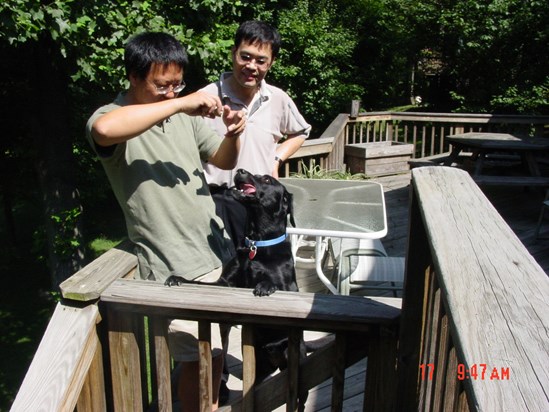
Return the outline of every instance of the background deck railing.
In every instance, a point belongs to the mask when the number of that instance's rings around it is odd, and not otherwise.
[[[549,136],[549,116],[537,116],[472,114],[402,112],[362,112],[356,117],[351,117],[347,114],[339,114],[318,139],[310,139],[292,156],[281,171],[281,176],[288,176],[292,173],[305,173],[317,166],[325,170],[346,171],[344,155],[344,147],[348,144],[388,141],[410,143],[414,145],[413,158],[427,157],[447,152],[449,148],[445,139],[448,135],[472,131],[516,133],[528,136]]]

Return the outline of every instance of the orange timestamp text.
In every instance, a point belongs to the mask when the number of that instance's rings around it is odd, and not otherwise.
[[[462,381],[465,380],[509,380],[510,378],[511,371],[509,367],[491,367],[483,363],[473,364],[469,367],[462,363],[457,364],[457,379]],[[426,364],[419,364],[419,371],[421,380],[427,380],[431,381],[433,379],[435,372],[435,365],[431,362]]]

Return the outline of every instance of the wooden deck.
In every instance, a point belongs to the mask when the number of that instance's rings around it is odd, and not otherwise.
[[[549,219],[545,219],[539,239],[535,239],[534,234],[546,189],[536,188],[528,189],[523,187],[511,186],[486,186],[481,189],[507,223],[543,269],[547,273],[549,273]],[[406,256],[406,243],[408,226],[409,174],[395,176],[383,177],[375,180],[384,185],[389,227],[387,236],[383,239],[383,243],[389,255],[394,256]]]
[[[526,189],[522,187],[496,186],[487,186],[482,189],[487,197],[546,273],[549,273],[549,221],[544,224],[538,240],[533,237],[545,191],[541,189]],[[388,219],[388,235],[382,239],[385,249],[390,256],[405,256],[407,245],[410,173],[395,176],[381,177],[373,179],[384,186]],[[344,411],[362,410],[365,375],[367,361],[364,359],[346,370],[345,398]],[[231,399],[240,394],[242,370],[240,348],[240,333],[235,331],[231,334],[229,354]],[[323,293],[327,292],[316,276],[314,265],[307,263],[297,263],[298,283],[301,291]],[[327,381],[310,391],[305,411],[330,411],[331,382]],[[312,252],[305,249],[301,252],[303,257],[312,256]],[[316,338],[317,334],[304,335],[307,340]],[[281,407],[276,411],[282,411],[286,409]]]
[[[203,329],[210,322],[239,320],[245,324],[292,325],[295,332],[304,328],[340,332],[335,352],[310,366],[302,381],[314,382],[306,407],[307,411],[332,410],[331,392],[334,388],[335,410],[362,411],[365,388],[369,405],[400,403],[399,410],[405,405],[433,405],[435,411],[443,399],[461,410],[464,402],[482,399],[480,411],[497,400],[502,411],[511,399],[526,407],[512,410],[543,410],[549,376],[535,367],[547,363],[547,319],[549,222],[543,226],[541,239],[533,239],[544,193],[540,188],[501,187],[491,186],[484,189],[487,200],[472,180],[461,171],[437,167],[415,172],[414,199],[410,202],[410,174],[376,179],[385,187],[389,226],[388,236],[382,239],[390,256],[406,256],[410,203],[412,207],[411,253],[403,319],[398,339],[404,351],[400,353],[398,375],[391,373],[396,347],[396,322],[400,299],[325,296],[311,263],[298,263],[298,283],[303,294],[278,292],[269,299],[256,299],[249,291],[212,287],[199,291],[190,284],[186,289],[166,288],[157,283],[125,279],[136,265],[136,257],[121,245],[105,253],[60,286],[65,298],[59,303],[16,399],[13,410],[35,410],[47,400],[50,410],[80,409],[85,410],[106,410],[106,401],[113,402],[118,410],[141,410],[149,401],[140,396],[150,389],[141,377],[149,366],[157,372],[155,393],[163,409],[173,399],[170,395],[170,360],[164,323],[174,317],[197,318]],[[510,386],[487,386],[489,381],[464,388],[454,371],[458,363],[471,365],[479,361],[493,366],[512,367],[518,380]],[[372,355],[368,361],[363,359],[346,369],[345,386],[322,381],[332,370],[337,378],[342,377],[345,356],[340,356],[348,342],[344,331],[370,331],[358,344]],[[278,376],[273,386],[260,388],[247,399],[269,411],[268,400],[279,406],[286,398],[293,402],[294,391],[285,391],[285,385],[298,379],[296,367],[290,373]],[[231,375],[228,382],[234,399],[242,391],[241,332],[236,327],[232,330],[228,357]],[[154,338],[154,356],[149,364],[140,344],[145,336],[143,315],[148,316],[149,331]],[[104,343],[110,354],[108,365],[112,374],[112,398],[106,398],[102,349]],[[418,376],[417,363],[434,364],[438,367],[432,382]],[[365,354],[356,347],[345,351],[356,359]],[[107,315],[100,315],[96,301],[100,297]],[[306,341],[319,337],[305,330]],[[310,257],[312,251],[303,249],[300,257]],[[485,335],[485,320],[490,324],[489,335]],[[462,265],[475,255],[470,267]],[[220,411],[242,410],[228,406]],[[395,384],[398,388],[398,398],[393,397]],[[472,305],[460,304],[469,297]],[[506,347],[507,336],[514,344]],[[508,228],[496,211],[510,224]],[[421,385],[418,399],[415,391]]]

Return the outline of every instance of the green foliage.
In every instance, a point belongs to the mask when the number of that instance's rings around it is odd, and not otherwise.
[[[225,64],[236,26],[232,20],[227,24],[222,23],[222,18],[216,19],[217,14],[238,17],[242,5],[240,1],[220,0],[208,0],[172,3],[164,1],[124,1],[102,0],[95,1],[79,0],[58,0],[45,4],[39,1],[27,0],[9,0],[0,4],[0,17],[4,23],[0,28],[0,37],[6,38],[10,44],[23,43],[30,41],[37,41],[41,36],[48,35],[53,39],[66,59],[66,64],[71,67],[71,77],[74,82],[82,81],[91,82],[106,90],[115,90],[126,85],[123,63],[123,54],[124,44],[130,36],[143,31],[161,31],[168,32],[180,40],[186,46],[190,55],[198,57],[204,65],[206,74],[209,75]],[[197,20],[205,20],[209,25],[206,31]],[[209,16],[210,20],[201,18],[196,16]],[[193,24],[198,26],[200,32],[194,29]]]
[[[48,293],[50,286],[50,278],[43,262],[37,260],[30,245],[35,228],[41,221],[39,202],[32,194],[27,192],[28,202],[16,201],[13,207],[14,218],[17,225],[17,241],[15,245],[7,235],[5,214],[0,214],[0,269],[0,276],[2,280],[2,288],[0,288],[0,345],[2,352],[0,359],[0,411],[9,411],[12,403],[43,334],[53,307],[52,294]]]
[[[361,97],[363,90],[353,75],[354,71],[352,59],[352,54],[357,44],[353,34],[338,22],[336,10],[329,1],[321,6],[307,0],[299,0],[292,8],[280,11],[276,24],[282,36],[283,44],[278,60],[271,71],[271,80],[286,90],[296,101],[300,109],[306,114],[306,118],[317,127],[318,134],[332,121],[336,113],[347,111],[351,100]]]
[[[349,172],[345,172],[337,170],[325,170],[313,160],[311,165],[307,166],[303,161],[300,164],[301,172],[297,173],[291,173],[291,177],[297,178],[314,179],[326,179],[349,180],[364,180],[369,178],[365,174],[361,173],[353,174]]]
[[[375,0],[361,1],[348,0],[340,3],[339,12],[346,27],[354,34],[357,44],[353,54],[356,69],[353,75],[364,89],[362,96],[362,108],[366,110],[384,110],[388,107],[404,105],[410,103],[410,78],[414,51],[415,39],[411,34],[411,26],[407,20],[406,15],[401,9],[410,7],[410,1]]]
[[[515,110],[521,113],[535,113],[541,109],[539,108],[549,108],[549,75],[546,80],[545,84],[541,85],[534,85],[530,87],[523,88],[523,90],[519,90],[517,86],[512,85],[501,95],[495,96],[490,102],[492,106],[502,112],[507,112]]]
[[[110,239],[103,236],[101,236],[92,240],[89,244],[89,248],[92,254],[92,258],[94,259],[98,257],[107,251],[111,249],[124,240],[122,239]]]
[[[524,113],[528,114],[547,113],[549,109],[547,92],[549,59],[549,32],[546,27],[549,16],[549,3],[542,1],[505,0],[493,1],[461,0],[457,2],[413,2],[410,7],[402,8],[413,30],[412,36],[417,39],[416,52],[420,55],[421,51],[428,48],[436,52],[440,66],[439,71],[423,78],[423,88],[427,95],[427,99],[455,111]]]
[[[80,246],[77,234],[78,230],[77,227],[82,211],[79,207],[69,210],[65,210],[58,214],[49,216],[56,228],[54,236],[53,245],[56,254],[62,257],[70,257]]]

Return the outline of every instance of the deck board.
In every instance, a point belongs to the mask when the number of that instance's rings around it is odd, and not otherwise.
[[[540,233],[541,239],[534,239],[534,233],[545,191],[534,189],[527,189],[520,187],[508,187],[488,186],[481,189],[546,273],[549,273],[549,217],[547,218]],[[384,186],[388,220],[388,235],[382,239],[385,248],[390,256],[405,256],[407,247],[410,173],[400,175],[380,177],[373,179]],[[362,410],[364,381],[366,372],[366,360],[364,359],[346,370],[346,382],[344,410],[353,411]],[[239,332],[231,332],[231,340],[230,344],[231,376],[229,383],[233,397],[237,395],[241,384],[240,346]],[[327,381],[311,390],[306,406],[306,412],[326,412],[330,410],[331,383]],[[298,284],[301,291],[327,293],[327,291],[315,275],[314,263],[297,263]],[[542,175],[549,175],[549,171],[542,169]],[[307,253],[306,248],[303,253]]]

